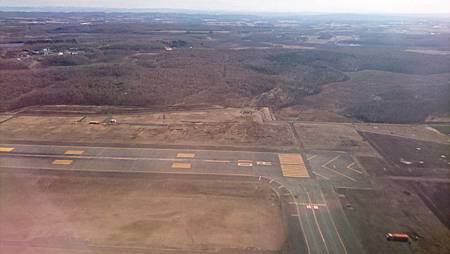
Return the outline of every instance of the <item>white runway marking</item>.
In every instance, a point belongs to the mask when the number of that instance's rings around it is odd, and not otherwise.
[[[253,166],[253,162],[250,160],[238,160],[237,164],[239,165],[237,166],[244,167],[251,167]]]
[[[329,218],[330,218],[333,225],[334,229],[338,236],[340,243],[342,246],[344,250],[344,253],[347,254],[347,250],[345,245],[338,230],[337,229],[335,222],[331,215],[331,213],[328,207],[326,205],[327,214],[328,212]],[[323,200],[325,201],[325,198],[322,192],[320,192],[321,195]]]
[[[354,182],[357,182],[357,180],[336,170],[329,167],[328,168],[328,164],[329,164],[338,159],[341,155],[338,155],[321,166],[322,168],[327,169],[333,172],[350,180]]]
[[[228,160],[201,160],[205,162],[216,163],[229,163],[232,161]]]
[[[363,172],[359,170],[353,168],[353,167],[355,164],[355,162],[353,162],[346,167],[346,168],[351,170],[359,174],[363,174]]]
[[[325,179],[325,180],[329,180],[331,179],[327,177],[320,174],[315,171],[313,171],[314,174]]]
[[[305,159],[309,161],[317,157],[319,155],[313,155],[307,158]]]
[[[337,156],[331,159],[322,165],[322,167],[325,167],[332,162],[338,159],[341,155],[337,155]]]
[[[315,222],[316,225],[320,235],[324,244],[325,249],[328,254],[329,252],[329,250],[324,237],[322,231],[318,222],[318,220],[316,214],[315,209],[310,210],[312,211]],[[306,195],[307,193],[308,201],[311,202],[311,200],[308,190],[307,192],[305,188]]]

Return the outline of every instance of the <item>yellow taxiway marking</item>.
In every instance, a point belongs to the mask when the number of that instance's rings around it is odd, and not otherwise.
[[[306,168],[303,160],[300,154],[280,154],[278,155],[283,176],[290,177],[310,177]]]
[[[82,155],[84,152],[84,150],[68,150],[63,154],[68,155]]]
[[[170,167],[177,169],[189,169],[191,168],[191,164],[189,163],[172,163],[172,166]]]
[[[195,153],[177,153],[177,156],[175,157],[180,158],[193,158],[195,157]]]
[[[57,165],[71,165],[73,162],[73,160],[54,160],[52,163],[52,164]]]
[[[252,167],[253,165],[253,161],[249,160],[238,160],[238,166],[245,167]]]
[[[14,150],[16,148],[6,147],[0,147],[0,152],[10,152]]]

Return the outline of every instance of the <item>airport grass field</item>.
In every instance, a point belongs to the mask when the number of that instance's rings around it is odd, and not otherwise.
[[[248,249],[276,251],[281,249],[286,239],[280,203],[276,195],[268,186],[251,184],[244,182],[234,182],[169,179],[154,180],[150,177],[137,177],[129,174],[123,177],[69,176],[1,173],[0,178],[2,198],[0,213],[0,239],[5,242],[16,243],[4,252],[15,253],[14,249],[28,244],[50,248],[67,248],[81,251],[105,248],[118,249],[144,249],[151,253],[153,249],[192,250],[212,251],[228,249],[230,252]]]

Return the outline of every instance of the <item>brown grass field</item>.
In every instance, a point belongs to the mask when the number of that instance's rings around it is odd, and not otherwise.
[[[149,251],[156,249],[189,250],[237,250],[254,249],[272,251],[279,250],[283,245],[285,238],[279,201],[273,192],[268,188],[247,183],[170,180],[155,180],[132,177],[128,178],[106,177],[33,175],[1,173],[0,178],[0,191],[2,195],[0,207],[0,238],[3,244],[0,248],[1,253],[48,253],[48,251],[38,252],[39,248],[59,248],[58,253],[71,253],[77,250],[91,251],[95,248],[126,249],[141,249]],[[37,248],[28,249],[30,245]]]

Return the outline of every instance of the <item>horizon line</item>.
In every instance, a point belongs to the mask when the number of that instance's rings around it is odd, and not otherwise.
[[[280,11],[252,11],[236,10],[214,9],[197,9],[175,8],[132,8],[110,7],[100,7],[94,6],[90,7],[86,6],[0,6],[0,12],[56,12],[64,13],[77,12],[100,12],[109,13],[113,12],[118,13],[148,13],[150,12],[191,14],[196,13],[215,13],[238,14],[271,14],[286,15],[301,14],[330,15],[334,14],[367,15],[387,15],[385,16],[400,15],[410,16],[419,15],[450,15],[450,12],[426,12],[422,13],[418,12],[385,12],[377,11],[379,12],[356,11]],[[71,11],[68,9],[74,9],[79,11]],[[47,8],[48,10],[43,10]]]

